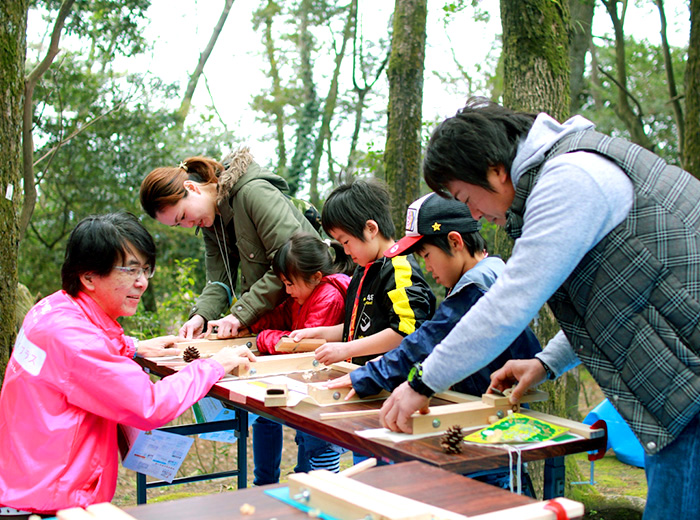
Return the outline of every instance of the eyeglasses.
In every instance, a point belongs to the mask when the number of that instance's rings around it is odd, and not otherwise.
[[[140,267],[132,266],[114,266],[113,269],[121,272],[135,280],[139,279],[143,274],[148,279],[152,278],[154,274],[154,269],[150,266]]]

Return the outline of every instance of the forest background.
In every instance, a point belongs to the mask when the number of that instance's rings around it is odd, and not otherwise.
[[[250,145],[257,161],[288,180],[290,194],[310,200],[320,209],[327,194],[339,184],[360,175],[385,179],[392,192],[392,216],[401,231],[407,205],[426,190],[420,175],[421,150],[435,125],[455,112],[470,95],[483,95],[516,109],[547,112],[560,120],[579,113],[594,121],[600,131],[630,139],[700,176],[699,0],[429,0],[363,1],[353,0],[16,0],[0,5],[0,152],[0,316],[0,372],[4,372],[21,316],[38,299],[60,288],[60,269],[67,236],[78,221],[89,214],[127,210],[139,215],[158,243],[158,267],[136,316],[122,321],[127,333],[143,338],[176,331],[204,283],[202,243],[191,230],[166,228],[145,216],[138,203],[139,181],[152,169],[198,154],[218,158],[240,145]],[[576,417],[577,373],[556,383],[561,400],[549,404],[558,414]],[[485,222],[484,231],[492,251],[508,258],[511,244],[499,230]],[[557,328],[545,307],[535,325],[544,342]]]

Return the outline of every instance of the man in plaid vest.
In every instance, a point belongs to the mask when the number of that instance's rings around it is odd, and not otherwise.
[[[444,390],[494,359],[534,318],[547,300],[562,329],[534,360],[510,361],[492,376],[492,385],[502,390],[519,381],[511,397],[516,402],[529,387],[561,374],[582,361],[644,446],[648,487],[644,520],[695,515],[700,506],[700,180],[634,144],[597,133],[590,122],[579,115],[561,124],[545,114],[517,113],[484,99],[474,98],[453,117],[440,124],[431,137],[424,159],[424,177],[434,191],[467,203],[473,216],[503,225],[516,242],[502,276],[423,362],[419,381],[399,386],[382,408],[381,420],[389,429],[408,431],[407,419],[414,411],[426,408],[430,394]]]

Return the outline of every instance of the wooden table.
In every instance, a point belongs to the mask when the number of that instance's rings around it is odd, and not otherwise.
[[[534,503],[533,499],[508,492],[420,462],[415,461],[369,469],[352,477],[366,484],[467,516],[481,514]],[[273,518],[280,520],[308,520],[308,515],[264,493],[264,490],[282,486],[274,485],[239,490],[225,493],[126,508],[125,511],[139,520],[190,520],[194,518],[206,520],[227,520],[233,518],[244,518],[252,520],[266,520]],[[240,513],[240,508],[244,503],[255,506],[255,514],[243,517]]]
[[[368,439],[359,436],[355,431],[380,427],[378,415],[329,420],[320,420],[320,413],[330,412],[380,408],[383,401],[365,401],[320,407],[304,401],[293,407],[265,407],[262,402],[245,395],[234,393],[219,385],[214,385],[209,395],[217,398],[232,407],[254,413],[360,453],[397,462],[417,460],[448,471],[461,474],[507,466],[510,460],[508,452],[502,449],[482,446],[465,445],[461,454],[445,454],[439,444],[440,435],[426,438],[395,443],[386,440]],[[522,451],[522,462],[527,462],[546,459],[544,499],[563,495],[565,479],[563,456],[571,454],[606,449],[606,438],[601,437],[593,439],[583,439]],[[140,363],[158,376],[165,376],[173,372],[171,368],[159,366],[147,359],[141,359]]]

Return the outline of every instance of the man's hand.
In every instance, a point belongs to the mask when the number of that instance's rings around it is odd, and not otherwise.
[[[202,337],[203,330],[204,326],[204,318],[199,315],[195,315],[187,321],[179,330],[179,337],[186,339],[197,339]]]
[[[339,342],[328,342],[315,349],[315,359],[326,365],[330,365],[337,362],[347,360],[350,356],[349,349],[347,343]]]
[[[546,372],[541,362],[535,358],[524,360],[510,360],[500,369],[491,374],[491,387],[503,391],[512,387],[513,384],[517,383],[510,396],[510,400],[511,404],[517,404],[528,389],[542,383],[546,378]]]
[[[183,340],[177,336],[169,335],[139,341],[138,346],[138,355],[142,357],[153,357],[174,356],[180,354],[180,350],[176,347],[176,343]]]
[[[418,411],[422,414],[426,414],[430,411],[428,406],[430,399],[414,391],[408,384],[408,382],[404,382],[394,390],[391,395],[383,405],[379,413],[380,422],[383,426],[393,431],[408,433],[412,433],[412,425],[410,421],[410,417],[414,412]]]
[[[216,336],[219,339],[229,338],[236,336],[241,325],[239,320],[231,314],[230,314],[218,320],[209,321],[204,336],[209,337],[214,332],[214,328],[217,327]]]
[[[237,367],[242,366],[249,369],[251,362],[257,361],[255,356],[246,346],[240,346],[238,347],[225,347],[212,356],[212,359],[220,363],[224,368],[227,374]]]

